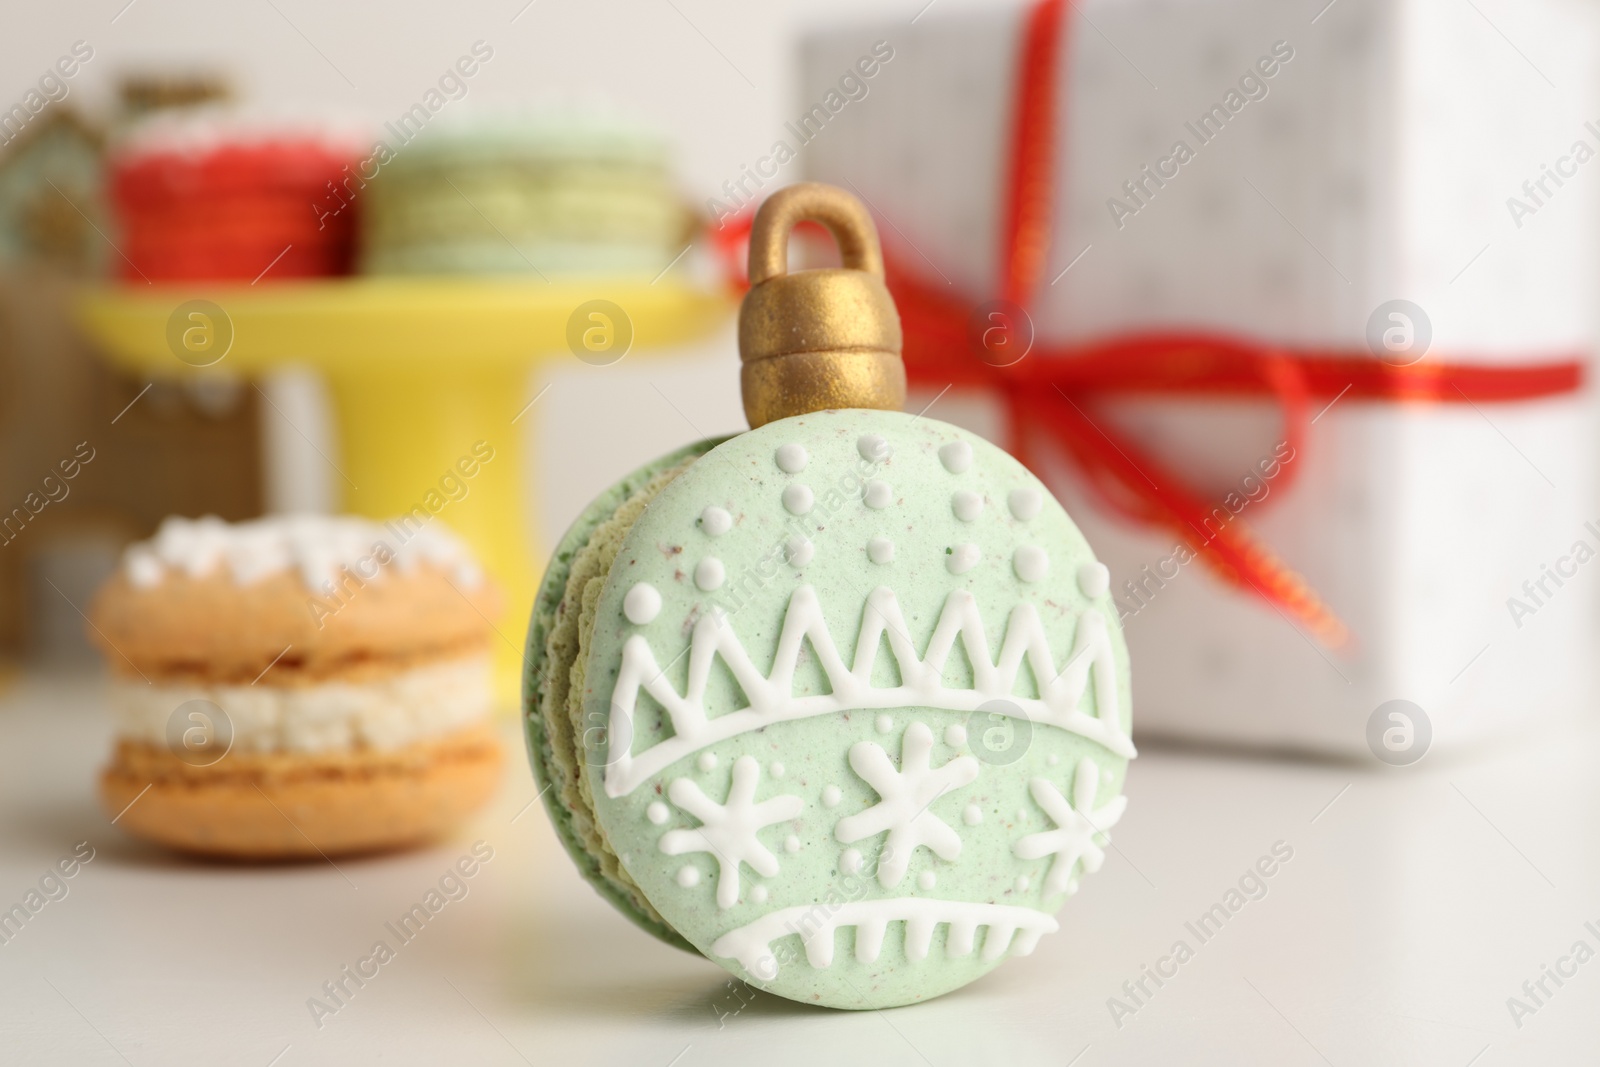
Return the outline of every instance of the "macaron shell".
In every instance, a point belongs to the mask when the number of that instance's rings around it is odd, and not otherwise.
[[[1039,482],[1003,450],[948,424],[888,411],[829,411],[781,420],[718,445],[663,490],[628,534],[598,601],[586,680],[596,710],[624,709],[608,736],[632,738],[588,765],[597,821],[630,876],[674,931],[733,973],[789,999],[855,1009],[920,1001],[966,984],[1057,927],[1052,913],[1103,858],[1101,830],[1115,822],[1131,743],[1128,659],[1100,567],[1075,525]],[[937,631],[946,643],[941,670],[928,648]],[[700,521],[711,507],[728,513],[724,524]]]
[[[486,620],[498,614],[503,596],[490,582],[468,587],[438,568],[424,565],[406,573],[391,567],[378,578],[335,596],[308,589],[297,575],[282,571],[243,585],[221,572],[195,577],[175,573],[152,587],[140,587],[119,570],[97,593],[89,614],[88,637],[100,646],[111,668],[123,676],[156,678],[193,676],[221,682],[251,682],[272,666],[276,682],[350,680],[461,656],[488,647],[492,632]]]
[[[531,763],[543,803],[563,845],[584,876],[598,892],[643,929],[669,943],[688,949],[688,945],[655,917],[646,914],[602,874],[600,858],[594,854],[578,821],[584,815],[568,805],[559,784],[577,772],[576,762],[584,758],[582,751],[564,743],[557,752],[547,727],[545,702],[558,699],[557,672],[569,671],[577,643],[551,650],[550,635],[559,622],[573,564],[599,530],[621,507],[663,473],[713,448],[719,441],[694,442],[632,472],[599,494],[565,532],[552,557],[537,594],[527,637],[523,691],[525,734]]]
[[[491,726],[479,725],[393,750],[356,749],[316,753],[229,753],[212,766],[193,766],[160,746],[122,741],[100,780],[101,807],[126,833],[189,853],[244,860],[309,859],[395,849],[442,837],[489,800],[498,784],[504,754]]]

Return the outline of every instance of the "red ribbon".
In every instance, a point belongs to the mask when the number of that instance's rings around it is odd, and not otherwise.
[[[939,390],[951,385],[987,389],[1001,398],[1009,419],[1007,449],[1038,472],[1034,442],[1049,439],[1071,458],[1103,501],[1127,515],[1174,530],[1225,581],[1263,599],[1333,648],[1348,642],[1348,629],[1308,584],[1226,508],[1210,501],[1103,415],[1095,402],[1110,396],[1225,396],[1270,398],[1280,410],[1288,452],[1271,484],[1281,490],[1295,479],[1312,398],[1329,403],[1343,398],[1420,403],[1510,402],[1570,394],[1582,386],[1586,369],[1582,354],[1520,366],[1425,361],[1402,367],[1378,361],[1364,350],[1292,348],[1220,333],[1172,331],[1126,334],[1095,342],[1033,347],[1021,360],[997,367],[1002,352],[973,336],[985,327],[977,304],[927,280],[885,248],[886,275],[901,316],[909,382]],[[1066,0],[1040,0],[1027,13],[1020,50],[1002,231],[1000,295],[1018,309],[1027,307],[1039,284],[1052,242],[1058,124],[1055,107],[1061,52],[1067,37]],[[743,276],[736,249],[749,230],[748,214],[712,233],[736,277]],[[1005,343],[1014,345],[1024,338],[1013,321],[1007,324]]]

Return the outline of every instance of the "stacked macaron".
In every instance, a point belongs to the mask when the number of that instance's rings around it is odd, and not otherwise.
[[[229,525],[215,519],[168,519],[153,540],[130,547],[120,570],[101,590],[91,611],[91,637],[103,648],[114,674],[116,752],[101,781],[103,805],[125,831],[181,850],[246,858],[302,857],[397,847],[438,836],[488,799],[503,757],[490,723],[489,623],[501,599],[458,540],[435,525],[378,524],[356,519],[296,516]]]
[[[366,190],[361,227],[361,270],[366,274],[656,274],[669,264],[686,243],[693,222],[675,189],[665,142],[657,136],[614,121],[550,116],[487,120],[433,129],[398,147]]]
[[[355,213],[318,210],[343,185],[360,154],[358,142],[346,135],[312,127],[244,122],[220,112],[160,117],[139,128],[113,151],[110,163],[110,190],[118,221],[121,277],[134,281],[217,280],[266,281],[349,273]]]

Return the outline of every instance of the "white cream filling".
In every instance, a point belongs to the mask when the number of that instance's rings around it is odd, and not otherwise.
[[[268,685],[157,685],[117,681],[113,698],[118,736],[161,746],[183,743],[184,731],[197,726],[225,738],[224,730],[231,728],[233,750],[258,753],[331,751],[361,747],[392,749],[447,733],[487,719],[493,704],[488,657],[476,657],[414,668],[383,679],[360,683],[330,682],[298,688],[279,688]],[[204,700],[223,710],[226,723],[203,721],[217,716],[208,709],[182,709],[186,702]]]

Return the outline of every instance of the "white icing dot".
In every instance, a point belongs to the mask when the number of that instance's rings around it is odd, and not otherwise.
[[[960,748],[966,744],[968,737],[965,727],[958,723],[947,726],[944,735],[947,745],[953,748]]]
[[[970,467],[973,456],[972,448],[968,442],[959,440],[942,445],[939,450],[940,461],[948,472],[955,474],[965,473]]]
[[[728,511],[720,507],[713,505],[705,508],[701,513],[700,522],[702,528],[709,536],[719,536],[732,528],[732,517]]]
[[[873,479],[868,482],[865,488],[863,498],[867,507],[874,509],[885,509],[893,502],[893,490],[887,483],[877,479]]]
[[[774,761],[769,767],[769,773],[772,778],[783,778],[786,772],[786,769],[783,763]]]
[[[1080,566],[1077,577],[1079,587],[1085,596],[1091,599],[1098,599],[1108,591],[1110,579],[1109,570],[1103,563],[1091,562]]]
[[[925,891],[931,890],[935,887],[936,881],[936,875],[931,871],[923,871],[918,875],[917,882],[919,888]]]
[[[809,458],[808,453],[804,446],[797,443],[786,443],[778,448],[775,455],[775,462],[780,469],[787,473],[798,473],[806,467]]]
[[[877,536],[868,541],[867,552],[870,560],[877,564],[886,564],[893,561],[895,552],[894,542],[887,537]]]
[[[126,569],[130,582],[135,586],[141,588],[150,588],[160,584],[164,574],[164,569],[160,561],[152,555],[140,552],[129,552],[126,559]]]
[[[1021,521],[1029,521],[1038,515],[1042,505],[1041,496],[1037,490],[1031,488],[1015,489],[1008,496],[1008,507],[1014,517]]]
[[[717,766],[718,760],[716,754],[708,751],[700,754],[697,761],[697,765],[701,771],[706,772],[713,770]]]
[[[786,553],[788,562],[794,567],[803,567],[809,563],[814,556],[815,546],[810,539],[803,537],[793,537],[786,543]]]
[[[1016,820],[1019,822],[1024,822],[1028,821],[1028,812],[1024,809],[1019,809],[1016,814]]]
[[[711,591],[721,587],[725,579],[725,567],[719,559],[712,557],[707,557],[698,563],[695,570],[694,579],[698,588],[704,591]]]
[[[822,795],[822,802],[825,807],[830,808],[837,807],[842,800],[842,791],[836,786],[830,785],[824,788]]]
[[[963,574],[976,565],[981,557],[981,552],[975,544],[966,543],[954,547],[947,555],[946,560],[947,567],[950,573],[957,575]]]
[[[758,904],[764,904],[768,900],[769,892],[766,886],[758,884],[753,886],[750,892],[750,897],[752,902]]]
[[[676,878],[678,884],[686,889],[698,885],[700,878],[700,873],[698,869],[692,866],[684,866],[677,871]]]
[[[881,714],[876,717],[875,724],[876,731],[881,734],[887,734],[892,730],[893,726],[892,718],[887,714]]]
[[[890,458],[892,450],[887,441],[881,436],[874,434],[867,434],[859,438],[857,444],[858,451],[862,458],[870,462],[882,462]]]
[[[624,597],[623,607],[624,613],[628,620],[637,625],[643,625],[655,620],[662,606],[662,597],[653,585],[645,582],[635,584]]]
[[[966,825],[971,826],[976,826],[982,822],[983,816],[981,809],[975,804],[968,804],[963,812],[963,820]]]
[[[784,847],[785,851],[792,854],[799,851],[801,844],[797,836],[791,834],[786,837],[784,841]]]
[[[1045,550],[1035,545],[1023,545],[1016,549],[1013,559],[1013,566],[1018,577],[1026,582],[1038,582],[1044,578],[1049,568],[1049,557]]]
[[[812,490],[804,484],[794,483],[785,488],[782,494],[783,505],[788,512],[797,516],[806,514],[812,509],[814,502],[814,495]]]
[[[1055,766],[1059,764],[1061,758],[1056,754],[1053,753],[1047,756],[1047,764],[1050,766]]]
[[[845,850],[841,855],[839,862],[839,868],[842,874],[851,875],[859,873],[863,867],[863,857],[857,849],[851,848]]]
[[[651,823],[658,825],[664,824],[669,819],[669,809],[662,801],[653,801],[646,807],[646,816]]]
[[[983,499],[979,494],[965,490],[961,490],[952,495],[952,511],[960,521],[970,523],[976,521],[982,513],[983,507]]]
[[[1027,891],[1030,886],[1031,882],[1027,875],[1020,875],[1016,880],[1016,887],[1018,891]]]

